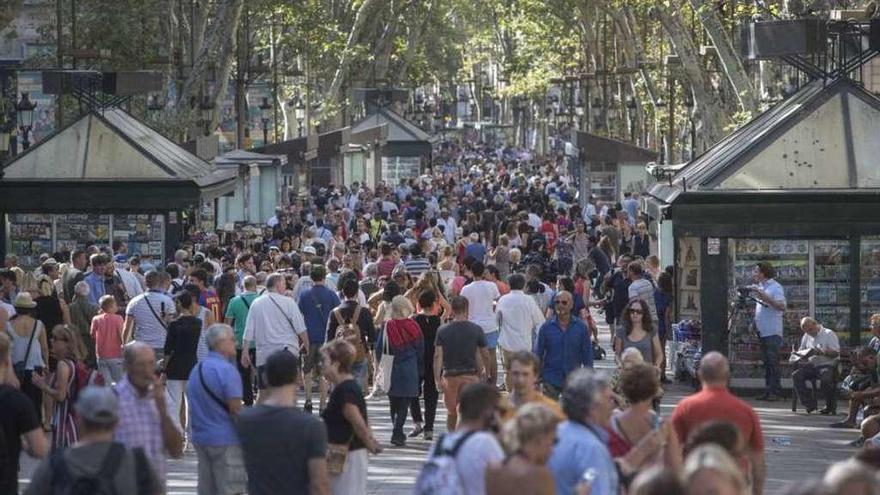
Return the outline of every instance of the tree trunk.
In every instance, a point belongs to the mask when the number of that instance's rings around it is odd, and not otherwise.
[[[689,0],[691,7],[698,13],[701,23],[715,47],[720,63],[738,101],[740,110],[754,114],[759,109],[759,102],[750,76],[743,65],[741,58],[736,52],[726,32],[713,2],[706,0]]]
[[[325,114],[338,104],[338,93],[343,84],[345,77],[348,72],[348,67],[351,62],[355,45],[366,22],[369,20],[371,11],[377,0],[364,0],[357,12],[344,49],[333,78],[324,96],[324,103],[321,109],[321,113]]]
[[[400,66],[395,72],[395,79],[398,83],[405,77],[409,67],[422,42],[423,34],[431,16],[435,2],[432,0],[428,0],[425,12],[420,14],[423,18],[422,22],[418,22],[408,34],[406,48],[402,56],[402,60]]]
[[[725,135],[724,126],[730,122],[723,102],[714,90],[704,70],[698,50],[681,20],[682,16],[680,8],[670,9],[658,5],[652,8],[651,13],[662,25],[673,45],[681,63],[680,72],[689,83],[692,89],[695,103],[694,118],[699,120],[698,130],[699,134],[708,145],[714,144]]]
[[[238,35],[237,37],[236,33],[237,29],[233,29],[232,33],[224,38],[217,55],[216,70],[216,78],[219,83],[216,94],[213,97],[214,105],[217,110],[213,112],[212,119],[211,128],[215,130],[219,122],[220,115],[220,111],[228,89],[228,84],[233,63],[236,57]],[[236,19],[232,24],[237,27],[243,5],[243,0],[238,0],[238,12],[234,14]]]

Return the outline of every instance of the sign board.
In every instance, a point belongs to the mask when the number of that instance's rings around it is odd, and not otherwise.
[[[708,237],[707,240],[707,255],[720,255],[720,249],[721,245],[720,238],[714,237]]]

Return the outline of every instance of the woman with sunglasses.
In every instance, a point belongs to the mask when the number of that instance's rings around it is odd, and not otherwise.
[[[622,325],[615,336],[613,345],[618,361],[623,351],[629,348],[637,348],[643,356],[645,362],[654,365],[659,374],[663,357],[662,349],[659,337],[653,326],[647,304],[641,299],[632,299],[625,308],[622,315]]]
[[[77,426],[73,409],[73,399],[72,395],[76,393],[76,363],[81,361],[85,353],[85,348],[81,341],[77,332],[67,325],[57,325],[52,329],[51,353],[57,360],[56,370],[48,381],[42,374],[35,374],[32,379],[34,384],[53,400],[54,406],[51,423],[52,427],[52,450],[62,449],[76,443],[78,436]]]

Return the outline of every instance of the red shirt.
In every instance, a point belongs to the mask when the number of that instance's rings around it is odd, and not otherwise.
[[[122,357],[122,333],[124,325],[124,320],[120,315],[113,313],[102,313],[92,318],[90,334],[95,343],[95,349],[97,358],[104,359],[113,359]]]
[[[677,405],[671,417],[672,425],[682,444],[686,442],[689,434],[699,426],[710,421],[727,421],[736,425],[747,445],[755,452],[764,452],[764,441],[759,418],[753,409],[747,403],[736,397],[725,387],[706,387],[701,391],[684,399]]]

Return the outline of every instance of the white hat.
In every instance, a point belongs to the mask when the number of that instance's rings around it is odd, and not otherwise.
[[[302,252],[307,254],[316,255],[317,253],[315,247],[311,246],[306,246],[302,248]]]

